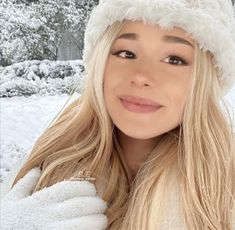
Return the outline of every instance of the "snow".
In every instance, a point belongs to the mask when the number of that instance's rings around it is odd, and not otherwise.
[[[33,60],[14,64],[8,67],[0,68],[0,97],[5,97],[20,96],[25,95],[29,96],[33,94],[42,95],[56,95],[65,93],[69,94],[73,88],[73,86],[78,86],[77,91],[79,92],[83,89],[81,84],[83,81],[83,77],[82,73],[83,67],[81,60],[59,61],[55,61],[45,60],[41,61],[37,60]]]
[[[65,30],[70,31],[72,35],[73,46],[77,47],[78,54],[77,58],[81,58],[82,54],[82,44],[85,27],[89,14],[97,2],[93,0],[80,1],[72,0],[56,0],[25,1],[5,0],[0,0],[0,29],[1,33],[0,40],[0,55],[3,55],[0,59],[0,65],[6,66],[23,61],[28,60],[36,59],[40,60],[45,59],[55,60],[62,59],[62,50],[59,57],[59,52]]]
[[[64,94],[60,95],[52,96],[43,95],[45,96],[33,95],[30,97],[20,97],[18,96],[10,98],[1,98],[0,101],[1,111],[0,115],[1,129],[1,137],[0,141],[1,145],[0,160],[1,158],[0,175],[0,181],[4,178],[11,169],[12,165],[14,165],[20,158],[29,153],[30,149],[31,149],[33,144],[47,126],[60,111],[69,98],[68,94]],[[71,98],[69,103],[73,101],[77,97],[80,95],[78,94]]]

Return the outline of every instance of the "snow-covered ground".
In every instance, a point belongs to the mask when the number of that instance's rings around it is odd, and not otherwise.
[[[4,98],[0,99],[1,107],[1,137],[0,141],[1,147],[0,158],[1,162],[0,173],[0,180],[4,178],[17,160],[24,155],[28,153],[31,148],[33,144],[42,132],[52,120],[61,109],[66,102],[69,97],[66,93],[58,96],[43,96],[33,95],[27,98],[25,97],[20,97]],[[235,86],[229,94],[225,97],[227,102],[230,106],[231,111],[235,112]],[[79,93],[75,96],[79,98]],[[72,101],[75,97],[71,99]]]
[[[0,151],[0,181],[5,177],[12,167],[20,158],[26,154],[28,154],[33,144],[47,126],[53,119],[62,108],[69,98],[68,94],[61,94],[63,95],[51,96],[43,96],[33,95],[30,97],[23,97],[1,98],[0,101],[1,111],[0,116],[1,128]],[[75,98],[76,97],[72,97],[69,103]],[[79,94],[76,95],[78,98]]]

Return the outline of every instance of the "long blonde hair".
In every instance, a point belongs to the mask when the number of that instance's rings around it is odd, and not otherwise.
[[[206,229],[217,230],[231,230],[231,211],[234,206],[235,183],[232,177],[235,173],[235,160],[234,137],[232,126],[232,120],[227,116],[219,103],[220,97],[219,82],[216,69],[212,62],[212,55],[197,48],[195,54],[195,66],[184,111],[182,115],[182,123],[174,129],[161,135],[155,147],[146,160],[140,167],[132,183],[128,179],[128,172],[122,156],[122,151],[115,133],[116,128],[108,114],[105,106],[103,92],[103,77],[105,65],[112,43],[122,28],[123,22],[114,22],[105,32],[96,45],[92,57],[85,70],[85,77],[84,90],[79,98],[67,106],[54,120],[36,142],[28,158],[16,176],[13,186],[21,178],[32,168],[38,166],[42,166],[42,174],[34,191],[35,192],[63,180],[68,179],[79,172],[89,171],[91,176],[96,178],[95,183],[99,194],[107,203],[108,207],[105,213],[109,220],[108,229],[137,230],[156,230],[167,224],[167,218],[181,218],[169,216],[170,205],[169,199],[176,196],[175,191],[179,192],[180,213],[182,214],[182,219],[190,230]]]

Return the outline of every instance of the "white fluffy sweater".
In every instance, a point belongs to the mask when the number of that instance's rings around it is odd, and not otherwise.
[[[168,198],[167,200],[168,204],[167,215],[161,230],[185,230],[187,229],[180,216],[179,195],[179,188],[177,185],[177,179],[176,177],[173,181],[175,191],[171,191],[167,194]],[[10,172],[6,179],[0,184],[1,194],[1,200],[9,190],[14,179],[19,169],[24,162],[26,158],[23,158],[16,164]],[[232,222],[233,220],[232,230],[235,230],[235,208],[234,206],[233,213],[233,217]]]

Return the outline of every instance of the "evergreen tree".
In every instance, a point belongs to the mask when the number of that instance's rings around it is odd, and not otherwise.
[[[39,60],[47,59],[52,60],[57,60],[58,49],[64,34],[66,30],[71,32],[75,42],[81,52],[83,48],[83,39],[85,26],[91,10],[99,2],[96,0],[79,0],[39,0],[35,1],[27,0],[3,0],[0,3],[0,29],[1,33],[0,40],[0,65],[4,66],[23,61],[36,59]]]

